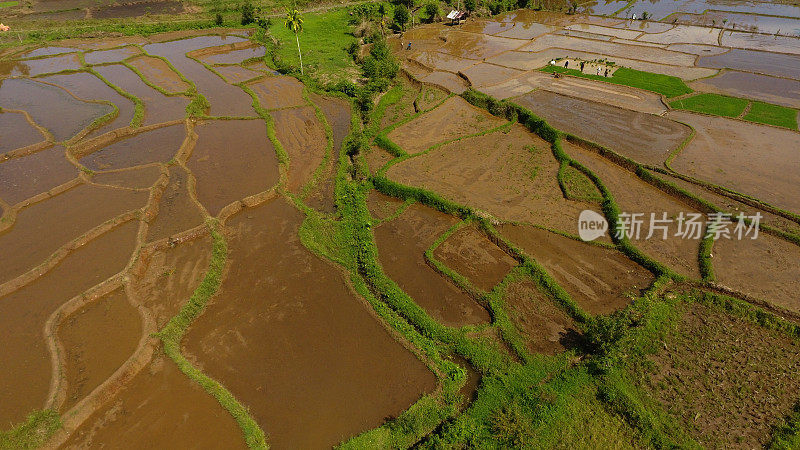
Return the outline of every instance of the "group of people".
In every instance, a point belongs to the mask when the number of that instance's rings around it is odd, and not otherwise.
[[[596,71],[596,76],[600,76],[609,77],[609,70],[608,66],[603,66],[598,65]],[[580,72],[584,73],[585,61],[581,61],[579,66],[580,68]],[[564,68],[567,69],[569,68],[569,60],[566,60],[564,64]],[[556,60],[551,60],[549,65],[556,65]],[[605,67],[604,73],[603,71],[603,67]]]

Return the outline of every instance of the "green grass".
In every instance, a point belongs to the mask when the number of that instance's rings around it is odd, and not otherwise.
[[[47,439],[61,427],[61,420],[57,412],[53,410],[43,410],[31,413],[24,422],[20,424],[8,431],[0,431],[0,449],[28,449],[41,447]]]
[[[12,1],[0,1],[0,8],[17,6],[20,3],[16,0]]]
[[[669,103],[671,108],[680,109],[714,115],[728,117],[738,117],[744,110],[750,101],[744,99],[731,97],[710,93],[703,93]]]
[[[753,101],[750,110],[744,119],[753,122],[767,124],[797,130],[798,126],[797,118],[798,116],[798,110],[778,105],[761,102]]]
[[[607,77],[583,73],[575,69],[567,69],[560,66],[548,65],[540,70],[549,73],[560,73],[588,79],[596,80],[643,89],[661,94],[669,98],[687,94],[694,91],[684,83],[683,80],[677,77],[641,71],[624,67],[619,67],[611,76]]]
[[[351,33],[351,28],[348,24],[349,16],[347,9],[343,8],[337,10],[321,13],[314,13],[304,14],[303,30],[299,36],[300,44],[305,72],[315,76],[322,81],[336,81],[342,79],[352,79],[358,72],[357,67],[346,50],[348,45],[356,40]],[[273,24],[269,29],[270,33],[282,42],[276,52],[277,56],[285,63],[299,68],[299,60],[295,35],[283,25],[282,17],[273,18]]]
[[[602,202],[603,198],[599,191],[589,178],[576,168],[568,164],[564,164],[559,172],[559,180],[562,186],[562,189],[567,197],[575,200],[596,203]]]

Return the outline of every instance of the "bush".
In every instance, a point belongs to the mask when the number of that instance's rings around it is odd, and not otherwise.
[[[626,314],[622,311],[617,311],[608,316],[597,316],[587,323],[585,337],[590,352],[600,355],[605,355],[622,339],[628,334],[630,327],[630,321]]]
[[[255,20],[255,7],[248,1],[241,5],[241,25],[247,25],[253,23]]]
[[[214,24],[217,26],[219,26],[223,25],[223,18],[221,14],[222,13],[217,12],[215,18]]]
[[[373,43],[370,53],[365,59],[362,65],[362,75],[372,81],[381,79],[390,80],[396,76],[399,70],[399,65],[386,45],[385,41],[383,40]]]
[[[477,1],[475,0],[465,0],[464,3],[464,7],[467,11],[471,12],[475,10],[477,6]]]
[[[405,28],[406,24],[410,21],[410,14],[407,8],[403,5],[398,5],[395,9],[393,17],[395,23],[401,30]]]
[[[437,20],[440,16],[440,9],[438,3],[434,2],[426,4],[424,8],[424,12],[427,17],[427,22],[431,23]]]

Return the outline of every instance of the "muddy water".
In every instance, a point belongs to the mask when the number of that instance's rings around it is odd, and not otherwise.
[[[58,141],[69,139],[91,124],[96,119],[114,110],[110,105],[83,102],[74,98],[66,91],[60,88],[31,80],[25,79],[7,79],[0,81],[0,104],[3,108],[23,110],[29,113],[35,122],[49,130]]]
[[[117,169],[159,162],[164,163],[173,158],[180,148],[186,137],[186,130],[184,124],[177,124],[137,134],[131,137],[125,138],[95,151],[87,156],[80,159],[80,163],[93,170],[104,170]]]
[[[473,86],[483,86],[496,84],[523,73],[521,70],[503,67],[488,63],[481,63],[463,71],[463,73],[470,81]]]
[[[202,123],[194,129],[199,137],[187,165],[196,178],[196,194],[198,199],[211,215],[216,216],[223,207],[233,202],[269,189],[277,184],[279,178],[277,157],[273,145],[267,136],[265,123],[260,120],[222,120]]]
[[[129,99],[121,95],[98,78],[90,73],[74,73],[76,74],[53,75],[42,78],[42,81],[56,84],[66,89],[79,98],[87,100],[102,100],[110,102],[117,106],[118,110],[118,114],[115,118],[98,129],[88,135],[93,136],[116,129],[128,126],[133,118],[134,114],[134,103]]]
[[[98,184],[102,184],[135,189],[143,189],[148,188],[154,184],[161,174],[161,169],[155,165],[150,166],[140,167],[118,171],[96,173],[92,178],[92,182]]]
[[[372,316],[367,306],[354,296],[345,283],[339,270],[313,255],[302,246],[297,233],[304,216],[282,199],[276,199],[263,206],[242,212],[229,221],[227,228],[230,266],[220,292],[206,311],[191,327],[184,342],[186,352],[202,366],[205,372],[222,383],[249,408],[251,413],[269,436],[270,444],[276,448],[304,448],[329,447],[349,437],[381,424],[387,415],[397,415],[434,386],[435,379],[423,364],[394,340]]]
[[[250,84],[247,86],[256,93],[261,107],[265,109],[269,109],[282,108],[302,105],[306,103],[302,96],[303,86],[299,81],[294,78],[285,76],[270,77]]]
[[[459,72],[465,70],[478,63],[478,61],[454,56],[437,51],[431,51],[429,52],[423,52],[414,59],[423,65],[431,69],[437,69],[452,72]]]
[[[50,58],[8,62],[6,61],[0,62],[0,76],[29,76],[31,77],[47,73],[59,72],[65,70],[76,70],[82,68],[77,54],[66,54],[68,55],[57,56]]]
[[[122,65],[110,65],[96,68],[97,72],[124,90],[137,97],[144,103],[144,125],[160,123],[183,118],[186,114],[186,108],[190,99],[183,97],[169,97],[146,85],[136,73]]]
[[[231,66],[215,66],[214,69],[229,83],[240,83],[264,75],[263,73],[239,66],[233,65]]]
[[[533,354],[538,353],[552,355],[560,353],[573,346],[576,342],[579,334],[579,330],[574,321],[567,313],[556,305],[553,300],[538,287],[533,281],[525,279],[510,284],[506,289],[504,299],[511,320],[523,336],[529,352]]]
[[[516,261],[494,244],[482,233],[474,227],[466,227],[457,231],[442,243],[434,252],[434,257],[458,273],[468,278],[474,286],[485,291],[489,291],[502,280],[515,265]]]
[[[0,155],[13,150],[41,142],[46,139],[41,132],[28,122],[24,115],[20,113],[4,112],[0,112]]]
[[[167,91],[176,93],[186,91],[190,87],[186,82],[181,79],[179,75],[172,70],[166,62],[159,58],[146,56],[141,56],[128,61],[128,64],[140,71],[148,81],[158,86]]]
[[[472,59],[485,59],[508,50],[512,50],[526,43],[526,41],[483,35],[453,31],[448,34],[447,41],[442,47],[442,51],[446,52],[452,55]]]
[[[121,48],[88,52],[84,54],[84,61],[90,65],[107,63],[118,62],[141,53],[137,47],[131,46],[121,47]]]
[[[800,182],[800,161],[797,157],[797,150],[800,146],[800,134],[791,131],[729,119],[675,111],[669,113],[668,117],[690,124],[697,132],[696,136],[681,152],[671,166],[678,172],[752,196],[780,208],[800,213],[800,198],[797,194],[797,187]]]
[[[449,72],[435,71],[421,78],[421,81],[437,85],[454,94],[459,95],[465,91],[468,87],[466,81],[461,78],[457,75]]]
[[[144,15],[157,14],[178,14],[184,11],[183,3],[181,1],[159,0],[146,2],[121,4],[102,7],[91,11],[92,18],[102,19],[111,18],[118,18],[139,17]]]
[[[637,217],[641,220],[640,233],[631,237],[632,244],[645,252],[652,258],[668,266],[680,274],[693,278],[699,278],[698,256],[700,239],[693,237],[681,237],[678,227],[680,214],[694,214],[698,211],[637,177],[637,176],[593,152],[568,144],[564,148],[567,153],[598,176],[612,194],[622,213],[643,215]],[[651,214],[658,219],[663,219],[666,212],[666,220],[671,220],[666,225],[666,240],[663,230],[653,227],[653,235],[648,239],[651,229]]]
[[[266,50],[263,46],[254,46],[252,47],[226,51],[221,52],[202,57],[202,60],[208,64],[238,64],[248,59],[264,57]]]
[[[412,154],[421,152],[436,144],[465,135],[481,132],[501,125],[507,121],[491,115],[487,112],[472,106],[460,97],[452,97],[446,101],[438,108],[422,115],[392,131],[388,137],[407,151]]]
[[[728,52],[723,54],[710,56],[703,56],[697,60],[697,66],[713,68],[727,68],[789,78],[800,79],[800,58],[791,55],[754,50],[732,49]]]
[[[545,91],[536,91],[514,99],[517,103],[529,109],[536,115],[545,119],[553,127],[599,144],[641,163],[661,166],[669,153],[680,145],[689,135],[691,130],[686,126],[659,116],[636,112],[594,102],[577,99]]]
[[[739,241],[734,234],[731,239],[722,238],[715,242],[713,249],[713,262],[716,276],[720,283],[769,302],[779,307],[800,313],[800,277],[800,247],[778,238],[761,232],[755,240],[747,237]]]
[[[176,234],[203,224],[203,217],[199,208],[190,197],[187,174],[182,168],[175,166],[170,169],[170,180],[160,200],[158,213],[154,221],[150,223],[147,240],[153,242]]]
[[[18,56],[25,58],[30,58],[44,56],[49,56],[64,53],[76,52],[77,49],[68,47],[50,46],[46,46],[24,53]]]
[[[137,222],[129,222],[79,248],[54,269],[27,286],[0,299],[0,338],[5,349],[0,354],[0,405],[0,421],[5,429],[10,422],[19,422],[30,412],[44,406],[51,378],[51,367],[50,356],[43,337],[43,328],[48,316],[66,301],[117,273],[125,267],[133,251],[138,227]],[[51,226],[47,233],[59,228]]]
[[[66,411],[91,392],[116,371],[134,352],[141,336],[142,326],[138,311],[128,301],[123,288],[119,289],[83,307],[62,321],[59,325],[57,335],[65,350],[65,365],[64,370],[67,383],[67,395],[61,411]]]
[[[626,294],[638,295],[640,291],[647,288],[654,278],[652,274],[625,257],[620,252],[588,244],[533,227],[527,226],[502,225],[498,231],[543,266],[554,279],[565,289],[582,309],[591,314],[605,314],[624,308],[630,301]]]
[[[750,31],[774,35],[795,36],[800,35],[800,20],[793,18],[745,14],[716,11],[708,11],[701,15],[683,14],[677,14],[672,17],[680,23],[686,23],[711,27],[721,27],[727,29],[734,29]]]
[[[448,326],[460,326],[490,321],[489,313],[469,296],[431,268],[425,260],[424,253],[440,235],[458,221],[456,219],[415,203],[406,209],[399,217],[374,229],[375,238],[378,246],[380,263],[385,273],[399,285],[412,299],[435,319]]]
[[[206,273],[211,254],[212,244],[210,238],[205,237],[178,244],[156,252],[148,259],[142,273],[133,275],[132,291],[137,301],[143,305],[154,317],[156,321],[157,328],[161,329],[186,304]]]
[[[202,36],[193,38],[167,42],[150,44],[143,47],[148,54],[166,57],[186,78],[191,80],[196,84],[198,91],[206,97],[211,105],[210,115],[222,116],[254,116],[251,97],[239,88],[226,83],[219,77],[199,63],[185,56],[185,53],[202,48],[225,44],[245,41],[246,39],[234,36],[225,37],[219,36]]]
[[[155,446],[163,448],[177,448],[186,447],[188,443],[198,448],[227,450],[247,448],[240,429],[231,415],[211,396],[182,373],[172,361],[164,356],[159,356],[129,382],[119,394],[93,414],[76,430],[65,444],[63,448],[113,448],[123,441],[127,447],[140,448]]]
[[[644,1],[640,0],[617,15],[621,17],[636,13],[639,17],[644,10],[649,13],[654,20],[660,20],[676,12],[682,12],[696,14],[700,14],[709,9],[713,10],[794,17],[800,17],[800,8],[788,3],[773,3],[757,1],[734,2],[714,0],[683,0],[675,1],[669,0]]]
[[[297,193],[310,181],[316,169],[323,161],[326,150],[327,140],[323,126],[315,115],[315,110],[311,105],[303,107],[277,110],[270,113],[276,124],[276,135],[282,146],[289,156],[289,175],[287,187],[290,192]]]
[[[60,146],[54,146],[31,155],[21,157],[0,162],[0,198],[12,205],[67,182],[77,177],[79,173],[77,168],[66,159],[65,150]]]
[[[308,205],[318,210],[331,213],[335,211],[335,177],[337,172],[340,152],[344,139],[350,131],[351,119],[350,104],[344,100],[333,97],[324,97],[313,93],[310,98],[322,112],[332,131],[333,146],[330,161],[321,181],[306,200]]]
[[[26,272],[44,261],[57,249],[106,221],[126,212],[143,207],[148,198],[148,192],[135,192],[97,186],[81,185],[57,196],[22,209],[10,231],[0,235],[0,253],[6,255],[17,255],[12,258],[0,258],[0,283],[8,281]]]
[[[738,71],[727,71],[715,77],[691,82],[690,87],[699,90],[721,93],[726,95],[749,98],[794,108],[800,108],[800,81]]]
[[[425,155],[410,159],[391,167],[387,172],[388,178],[407,185],[424,187],[448,199],[483,211],[503,221],[521,221],[557,229],[569,233],[575,233],[578,216],[582,210],[587,209],[587,204],[565,199],[557,181],[559,166],[553,155],[549,144],[520,125],[516,125],[507,133],[498,132],[466,139],[445,145]]]

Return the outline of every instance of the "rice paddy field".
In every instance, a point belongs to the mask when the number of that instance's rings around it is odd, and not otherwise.
[[[115,33],[37,41],[30,31],[17,42],[0,41],[0,449],[39,448],[799,448],[800,429],[800,6],[788,2],[653,1],[584,2],[574,14],[526,9],[491,15],[480,11],[462,23],[434,22],[387,34],[386,43],[400,70],[366,105],[358,90],[367,84],[342,42],[359,42],[346,25],[351,9],[309,10],[308,73],[292,70],[295,39],[270,28],[199,25],[186,30]],[[23,23],[107,20],[194,20],[212,10],[205,2],[118,2],[33,0],[0,6]]]

